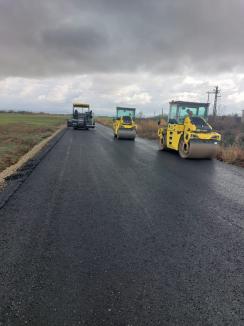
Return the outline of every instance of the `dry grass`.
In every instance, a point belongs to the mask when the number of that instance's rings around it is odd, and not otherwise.
[[[65,117],[61,116],[47,115],[23,114],[7,113],[0,113],[0,172],[2,171],[11,165],[15,164],[20,158],[37,144],[55,132],[65,121]]]
[[[218,159],[227,163],[234,164],[239,166],[244,167],[244,149],[236,146],[231,146],[227,147],[222,147],[218,155]]]
[[[156,139],[157,137],[158,124],[156,120],[152,119],[139,119],[136,121],[137,127],[137,132],[138,136],[145,138],[152,139]]]

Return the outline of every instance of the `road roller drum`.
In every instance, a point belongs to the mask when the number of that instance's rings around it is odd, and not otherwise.
[[[216,157],[219,151],[219,145],[218,143],[202,142],[190,141],[189,144],[180,144],[179,151],[179,155],[183,158],[188,158],[188,159],[192,158],[196,159],[197,158],[207,158],[211,159]]]
[[[136,130],[134,129],[132,130],[128,128],[129,129],[122,129],[118,130],[117,138],[120,139],[130,139],[134,140],[136,136]]]

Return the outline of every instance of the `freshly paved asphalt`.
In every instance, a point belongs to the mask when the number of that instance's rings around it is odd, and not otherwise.
[[[181,160],[176,153],[158,151],[155,143],[137,138],[135,142],[113,140],[111,129],[99,126],[93,131],[80,131],[68,130],[8,201],[0,211],[0,325],[107,325],[140,325],[229,325],[244,325],[244,170],[221,162],[205,160],[199,161]]]

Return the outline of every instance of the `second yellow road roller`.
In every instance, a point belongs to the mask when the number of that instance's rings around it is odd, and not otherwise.
[[[180,101],[171,101],[167,125],[159,125],[158,131],[159,141],[159,146],[160,150],[172,149],[178,151],[181,158],[213,158],[217,156],[221,139],[221,135],[213,129],[207,121],[209,107],[209,103],[204,103]]]
[[[135,112],[137,110],[134,108],[117,107],[116,110],[116,118],[114,118],[113,125],[114,138],[121,139],[130,139],[134,140],[136,136]]]

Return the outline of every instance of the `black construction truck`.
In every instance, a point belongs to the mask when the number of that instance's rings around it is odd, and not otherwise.
[[[89,104],[77,103],[73,103],[73,108],[72,119],[67,120],[67,127],[73,127],[73,129],[83,129],[87,130],[91,128],[95,128],[95,121],[94,116]]]

